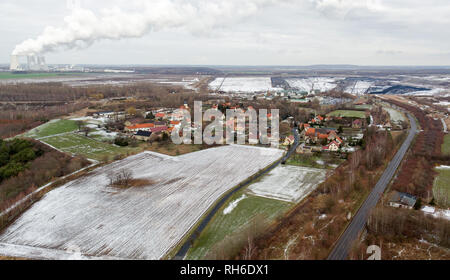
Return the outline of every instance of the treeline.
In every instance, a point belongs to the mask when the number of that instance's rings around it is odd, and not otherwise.
[[[373,118],[375,124],[380,125],[386,124],[389,119],[389,113],[383,110],[382,106],[374,105],[372,109],[371,110],[371,114]]]
[[[450,221],[443,219],[437,219],[431,216],[425,214],[420,211],[413,211],[388,207],[384,206],[380,206],[373,211],[368,220],[367,227],[367,234],[362,243],[354,246],[351,252],[351,259],[366,259],[366,250],[368,246],[375,245],[381,246],[382,255],[382,259],[387,260],[402,257],[401,251],[404,250],[403,255],[407,256],[407,246],[401,246],[409,243],[413,244],[414,251],[418,250],[417,244],[421,241],[423,243],[428,242],[427,247],[435,247],[439,246],[450,249]],[[441,259],[443,255],[449,258],[450,254],[444,250],[436,250],[440,255],[436,256]],[[417,259],[420,255],[415,252],[412,257]],[[431,257],[430,252],[425,252],[426,258]],[[389,243],[394,243],[400,246],[391,247]]]
[[[25,140],[20,139],[16,139],[12,141],[6,141],[0,140],[0,183],[4,180],[17,175],[28,167],[28,163],[33,160],[42,155],[45,152],[38,147],[34,146],[32,142]]]
[[[147,83],[140,83],[122,86],[98,85],[90,85],[86,87],[74,87],[60,83],[38,83],[36,84],[0,84],[0,101],[5,102],[29,102],[33,101],[48,102],[52,101],[69,102],[73,102],[81,100],[87,100],[101,96],[103,98],[109,98],[128,97],[133,96],[138,97],[144,97],[163,96],[175,92],[183,92],[182,88],[178,86],[163,86]]]
[[[57,105],[38,107],[32,107],[24,105],[12,106],[5,105],[0,107],[0,138],[4,139],[12,137],[27,131],[40,125],[52,119],[60,117],[69,114],[87,107],[89,103],[72,103]]]
[[[44,83],[40,84],[24,84],[0,85],[0,102],[4,103],[1,108],[0,113],[0,136],[3,138],[11,137],[33,128],[51,119],[60,117],[91,106],[92,109],[121,111],[125,110],[131,106],[144,109],[159,107],[177,108],[186,102],[193,105],[194,101],[201,100],[208,100],[207,96],[197,96],[190,93],[186,93],[182,88],[175,86],[162,86],[146,83],[142,83],[124,86],[93,85],[86,87],[73,87],[59,83]],[[112,101],[111,105],[104,107],[91,105],[100,98],[121,98],[125,97],[134,97],[129,100],[117,102]],[[39,104],[27,105],[13,102],[43,102]]]
[[[440,120],[436,120],[426,115],[424,111],[414,106],[395,101],[389,101],[413,113],[420,125],[422,130],[417,136],[413,146],[407,156],[393,185],[393,189],[403,192],[409,193],[419,197],[428,202],[433,199],[433,194],[432,190],[434,182],[434,179],[437,174],[435,167],[436,163],[449,164],[449,156],[442,156],[441,151],[444,136],[442,124]]]
[[[0,183],[0,210],[4,210],[17,201],[26,195],[55,178],[67,175],[76,171],[88,165],[89,161],[80,157],[73,158],[65,154],[59,152],[37,141],[23,140],[18,140],[9,141],[2,141],[0,149],[0,174],[1,178]]]

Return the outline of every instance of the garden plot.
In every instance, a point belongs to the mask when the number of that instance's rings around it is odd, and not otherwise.
[[[50,192],[35,204],[0,235],[0,243],[33,248],[34,255],[38,250],[45,259],[59,258],[49,250],[63,251],[69,248],[79,248],[83,255],[95,257],[135,259],[161,259],[176,245],[211,206],[225,193],[280,158],[283,154],[282,150],[232,145],[204,150],[199,152],[173,157],[148,152],[142,153],[100,168],[87,175]],[[127,169],[132,171],[135,179],[148,180],[150,185],[126,189],[117,189],[108,186],[108,173],[122,170]],[[0,255],[5,254],[0,245]]]
[[[81,155],[87,158],[97,160],[103,160],[104,156],[113,157],[121,154],[125,154],[128,152],[132,152],[137,150],[137,148],[121,147],[98,141],[86,137],[82,135],[71,133],[66,134],[51,136],[40,140],[43,142],[53,147],[54,148],[63,152],[75,155]]]
[[[283,89],[272,87],[272,82],[270,77],[249,77],[229,78],[225,78],[217,78],[209,84],[210,89],[214,90],[218,90],[226,92],[251,93],[256,92],[279,91]]]
[[[250,194],[258,196],[290,202],[299,202],[307,196],[314,190],[326,179],[326,170],[292,166],[279,166],[273,170],[260,181],[250,186],[248,190]]]
[[[309,92],[317,90],[321,92],[324,92],[329,91],[337,87],[336,80],[337,79],[332,78],[328,78],[316,77],[314,78],[310,78],[290,79],[286,79],[286,81],[289,85],[290,87],[307,92],[309,93]]]

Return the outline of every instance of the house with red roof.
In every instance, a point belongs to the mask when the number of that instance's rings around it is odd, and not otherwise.
[[[166,132],[168,131],[168,127],[164,126],[166,127],[159,127],[151,128],[150,131],[154,134],[156,134]]]
[[[324,121],[325,120],[324,117],[323,117],[319,115],[318,115],[309,122],[311,124],[322,124]]]
[[[160,119],[166,119],[169,117],[164,113],[157,113],[155,116],[155,118]]]
[[[317,128],[307,127],[302,131],[301,135],[300,135],[302,139],[304,139],[307,144],[311,144],[327,142],[329,143],[334,141],[335,142],[340,146],[343,144],[343,140],[340,138],[335,130],[330,128]]]
[[[340,145],[340,144],[335,141],[332,141],[331,143],[324,147],[323,148],[324,151],[336,152],[339,151]]]
[[[155,128],[155,124],[153,123],[148,123],[144,124],[138,124],[130,126],[125,127],[125,132],[132,132],[145,131],[149,131],[153,128]]]
[[[306,123],[302,123],[301,125],[300,123],[300,128],[301,130],[310,128],[310,124]]]
[[[320,141],[324,140],[328,140],[328,134],[324,134],[318,133],[318,138]]]
[[[172,121],[169,123],[169,127],[171,128],[176,127],[180,127],[181,125],[181,121]]]
[[[284,142],[283,145],[286,146],[292,145],[295,144],[295,137],[291,135],[291,136],[286,137]]]

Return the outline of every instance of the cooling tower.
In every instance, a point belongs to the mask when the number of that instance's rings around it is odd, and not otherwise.
[[[19,57],[15,55],[12,55],[11,58],[10,70],[12,71],[16,71],[20,70],[20,68]]]
[[[33,54],[27,56],[28,67],[28,70],[35,71],[39,71],[40,69],[38,62],[37,56]]]
[[[48,71],[49,69],[46,63],[45,57],[43,56],[39,56],[37,57],[37,61],[39,68],[39,70],[44,71]]]
[[[46,63],[46,60],[44,56],[42,56],[34,54],[30,54],[28,55],[11,55],[11,59],[10,70],[14,72],[15,71],[49,71],[49,69]],[[26,63],[23,63],[25,58],[26,58]],[[22,65],[21,63],[22,60]]]

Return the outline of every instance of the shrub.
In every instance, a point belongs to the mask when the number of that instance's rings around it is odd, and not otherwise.
[[[121,137],[117,137],[119,138],[116,138],[114,142],[116,146],[117,145],[118,146],[125,147],[129,145],[128,139]]]

